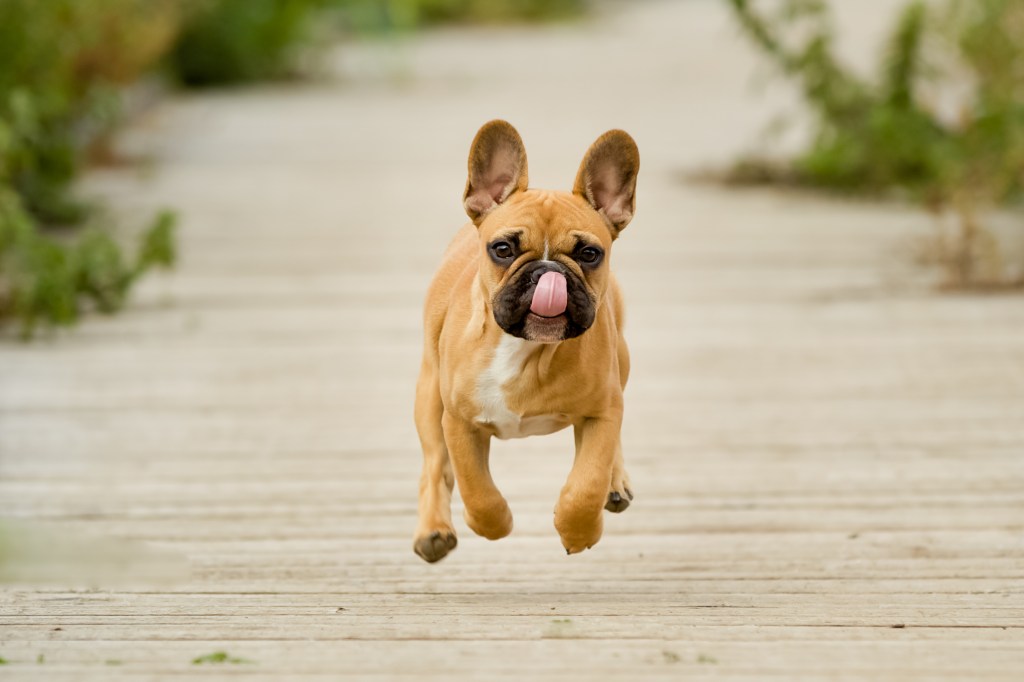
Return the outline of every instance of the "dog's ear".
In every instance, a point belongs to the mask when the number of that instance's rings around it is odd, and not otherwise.
[[[478,226],[485,215],[515,192],[526,190],[528,182],[527,157],[521,137],[513,126],[502,120],[492,120],[484,125],[477,133],[472,143],[468,160],[468,178],[464,196],[465,211]]]
[[[599,137],[588,150],[580,166],[572,192],[584,198],[608,221],[614,239],[626,227],[633,217],[635,209],[635,193],[637,176],[639,169],[639,153],[636,143],[629,134],[621,130],[611,130]]]

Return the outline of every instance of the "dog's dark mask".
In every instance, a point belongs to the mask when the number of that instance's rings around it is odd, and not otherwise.
[[[493,314],[496,322],[507,333],[527,340],[547,342],[557,342],[580,336],[593,324],[596,312],[596,303],[582,279],[569,268],[555,261],[534,260],[522,265],[497,293],[492,302]],[[543,274],[550,271],[561,273],[566,279],[567,301],[566,312],[553,318],[543,318],[531,312],[531,305],[537,283]]]

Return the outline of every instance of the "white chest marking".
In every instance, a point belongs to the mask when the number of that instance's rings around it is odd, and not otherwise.
[[[554,414],[524,418],[508,409],[503,386],[520,373],[527,358],[542,344],[521,339],[508,334],[503,334],[490,364],[477,378],[476,397],[481,410],[476,418],[477,422],[491,425],[495,428],[498,437],[504,439],[547,434],[562,428],[568,424],[567,416]]]

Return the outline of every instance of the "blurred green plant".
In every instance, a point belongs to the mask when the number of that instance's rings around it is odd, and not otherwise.
[[[182,32],[170,55],[171,67],[183,84],[191,86],[212,86],[279,78],[294,75],[300,51],[309,40],[311,24],[326,0],[200,0],[194,2]]]
[[[74,322],[85,304],[107,312],[120,307],[130,286],[150,267],[173,262],[173,215],[163,213],[143,235],[144,244],[138,255],[129,263],[90,205],[74,196],[71,186],[82,165],[88,145],[116,122],[116,88],[137,78],[161,57],[176,33],[180,5],[173,0],[0,0],[0,324],[19,318],[24,336],[30,336],[41,324],[68,325]],[[77,239],[53,233],[53,229],[86,222],[87,228]]]
[[[551,20],[576,16],[584,11],[588,0],[190,0],[187,21],[169,59],[172,71],[183,84],[197,87],[225,85],[291,77],[301,72],[303,57],[315,50],[321,36],[340,24],[364,32],[407,30],[438,23],[490,23]]]
[[[224,651],[216,651],[209,654],[196,657],[191,661],[193,665],[216,664],[244,664],[253,663],[250,660],[233,656]]]
[[[922,257],[943,270],[943,285],[950,287],[995,287],[1024,284],[1024,275],[1005,268],[992,235],[982,226],[980,215],[994,204],[1018,201],[1024,191],[1024,0],[948,0],[942,6],[916,1],[905,6],[889,37],[878,74],[872,79],[860,78],[836,59],[830,15],[824,0],[784,0],[774,14],[755,10],[750,0],[728,0],[745,33],[788,76],[799,83],[805,102],[813,114],[814,133],[809,147],[786,164],[749,157],[736,164],[727,179],[738,182],[785,182],[843,191],[879,194],[893,191],[914,197],[939,214],[952,210],[959,223],[956,237],[939,237]],[[954,111],[939,105],[956,94]]]
[[[333,0],[344,7],[353,15],[369,16],[369,10],[377,9],[384,19],[383,24],[405,28],[442,23],[483,23],[534,22],[563,19],[577,16],[585,11],[588,0]]]
[[[19,319],[23,338],[31,337],[42,322],[52,326],[67,326],[76,322],[82,309],[88,305],[101,312],[110,313],[121,308],[132,285],[153,266],[168,267],[174,264],[176,253],[173,236],[176,215],[168,211],[161,212],[142,234],[136,254],[129,262],[109,231],[98,224],[87,227],[74,241],[67,243],[41,233],[29,213],[22,208],[16,195],[0,186],[0,320]]]
[[[108,129],[116,120],[115,87],[131,82],[160,58],[176,34],[180,13],[176,0],[0,0],[0,178],[15,188],[29,212],[44,222],[68,223],[83,220],[88,210],[67,191],[81,164],[84,131]]]

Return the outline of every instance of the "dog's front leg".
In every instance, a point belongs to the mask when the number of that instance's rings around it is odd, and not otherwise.
[[[475,426],[445,411],[442,421],[445,438],[455,472],[457,482],[465,507],[464,517],[468,526],[477,534],[495,541],[511,533],[513,523],[511,512],[506,501],[494,483],[489,470],[489,455],[490,435]]]
[[[555,511],[555,526],[568,553],[578,553],[596,544],[602,535],[603,523],[602,513],[608,497],[614,463],[620,436],[621,411],[598,418],[588,418],[575,426],[576,455],[572,469],[562,490]]]

